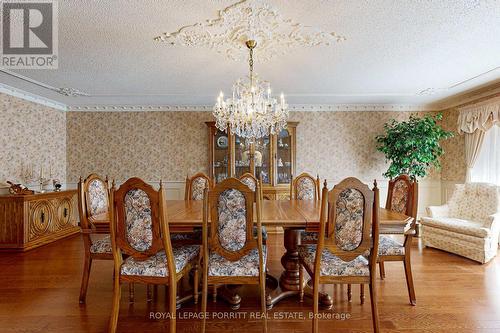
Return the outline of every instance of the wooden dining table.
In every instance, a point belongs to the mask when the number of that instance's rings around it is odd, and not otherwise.
[[[270,291],[267,297],[268,309],[281,300],[299,293],[299,266],[298,249],[301,239],[300,235],[303,230],[314,231],[319,230],[320,214],[320,202],[313,200],[264,200],[262,204],[261,222],[265,226],[284,228],[284,244],[286,251],[281,260],[282,265],[284,269],[279,280],[269,275],[267,279],[267,286]],[[167,216],[171,230],[185,231],[202,226],[202,217],[203,201],[167,200]],[[380,208],[379,215],[379,229],[381,234],[398,234],[402,235],[410,231],[412,218],[406,215]],[[233,309],[239,309],[240,298],[235,289],[225,289],[223,296],[230,304]],[[327,294],[321,294],[320,303],[325,307],[331,307],[333,303],[331,297]],[[307,287],[304,294],[309,296],[313,293]]]

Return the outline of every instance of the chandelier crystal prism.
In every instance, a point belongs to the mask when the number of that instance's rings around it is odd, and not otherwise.
[[[249,50],[249,76],[244,79],[238,79],[234,85],[232,91],[232,97],[225,100],[222,91],[220,94],[214,107],[213,114],[216,120],[216,126],[219,130],[227,132],[229,127],[230,132],[240,137],[251,140],[258,139],[273,134],[277,134],[286,127],[289,114],[288,106],[282,93],[279,100],[271,96],[271,88],[269,82],[260,80],[257,75],[253,73],[253,51],[257,44],[255,40],[249,40],[245,43]]]

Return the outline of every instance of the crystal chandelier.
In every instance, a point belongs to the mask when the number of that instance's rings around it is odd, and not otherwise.
[[[281,94],[279,101],[271,96],[271,90],[269,82],[260,80],[257,75],[253,73],[253,51],[257,44],[255,40],[249,40],[245,43],[249,50],[249,74],[248,78],[238,80],[233,86],[232,97],[225,100],[222,91],[220,94],[214,107],[213,114],[216,119],[216,127],[222,131],[227,131],[228,127],[231,132],[243,138],[252,140],[257,139],[273,134],[277,134],[286,127],[289,113],[288,108],[283,94]]]

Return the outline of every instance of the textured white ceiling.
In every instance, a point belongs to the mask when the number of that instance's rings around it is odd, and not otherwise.
[[[500,80],[500,1],[494,0],[437,0],[415,1],[406,0],[280,1],[266,1],[281,13],[283,17],[329,32],[333,31],[346,37],[346,41],[316,48],[297,48],[285,55],[260,63],[257,53],[255,67],[260,76],[270,81],[275,92],[284,91],[290,104],[397,104],[428,105],[485,84]],[[59,70],[18,70],[14,72],[56,88],[70,87],[91,95],[74,97],[64,95],[0,72],[1,83],[71,106],[100,105],[211,105],[220,89],[229,92],[233,81],[247,73],[247,63],[230,61],[211,49],[177,46],[154,42],[152,38],[164,32],[174,31],[183,26],[217,17],[217,12],[236,1],[183,1],[65,0],[59,2]]]

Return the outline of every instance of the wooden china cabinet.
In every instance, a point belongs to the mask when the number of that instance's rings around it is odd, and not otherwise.
[[[296,159],[296,128],[299,122],[288,122],[287,128],[283,130],[278,134],[262,138],[250,143],[236,135],[218,130],[213,122],[206,122],[209,134],[209,176],[217,183],[229,177],[239,177],[248,171],[258,178],[262,179],[263,187],[263,195],[265,199],[285,199],[289,198],[291,176],[295,173]]]

